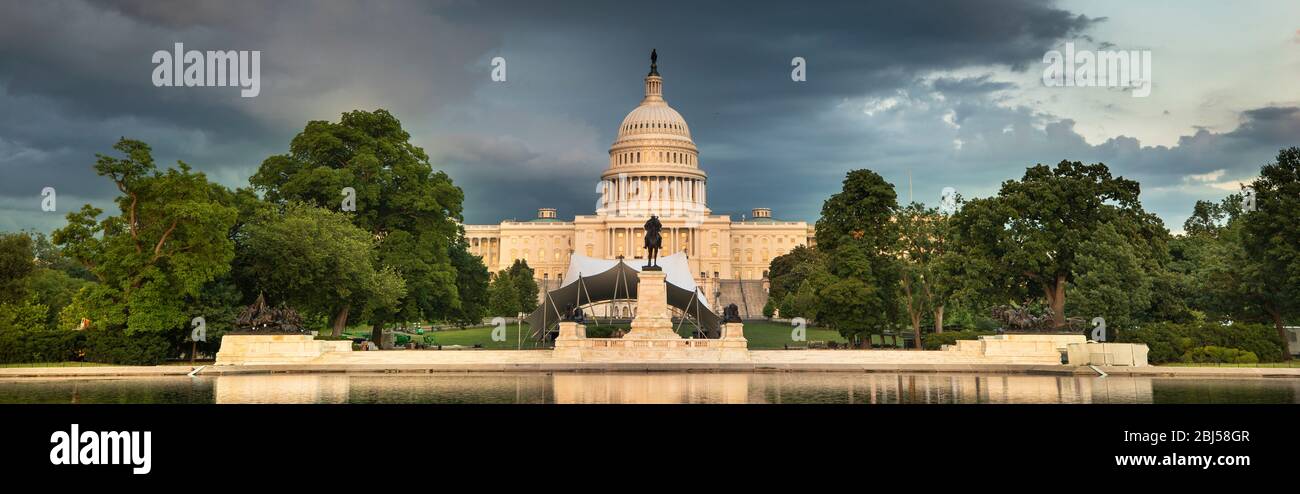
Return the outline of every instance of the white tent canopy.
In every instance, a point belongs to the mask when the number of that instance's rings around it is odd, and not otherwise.
[[[574,254],[559,288],[549,291],[544,295],[542,304],[526,318],[537,337],[546,334],[560,320],[567,306],[588,306],[596,303],[617,300],[635,300],[641,266],[621,260],[598,259]],[[695,284],[685,253],[677,253],[659,258],[657,263],[664,273],[668,287],[668,303],[689,316],[707,333],[718,334],[721,319],[709,308],[707,298]]]
[[[613,269],[620,263],[639,273],[642,268],[639,262],[628,263],[618,259],[600,259],[574,254],[570,262],[569,267],[560,285],[561,289],[566,286],[576,282],[580,276],[589,278]],[[681,252],[661,257],[655,263],[664,271],[667,284],[687,291],[698,293],[697,286],[691,273],[686,254]],[[706,308],[710,307],[704,294],[699,293],[699,302]]]

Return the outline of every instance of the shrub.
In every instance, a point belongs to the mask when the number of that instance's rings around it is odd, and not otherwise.
[[[922,333],[922,339],[923,349],[928,350],[939,350],[944,345],[954,345],[956,340],[975,340],[982,335],[990,335],[995,333],[990,331],[964,330],[962,331],[946,331],[943,333]]]
[[[613,336],[613,333],[620,327],[611,325],[588,324],[586,327],[586,337],[591,338],[609,338]]]
[[[769,298],[763,308],[763,317],[770,319],[775,315],[775,311],[776,307],[772,298]]]
[[[129,335],[120,329],[91,329],[85,331],[85,360],[93,362],[126,365],[157,365],[163,362],[172,348],[172,344],[160,334],[152,332],[139,332]]]
[[[27,363],[72,361],[79,359],[79,350],[83,345],[82,333],[77,331],[40,329],[26,332],[7,330],[0,330],[0,363]]]
[[[1167,323],[1146,324],[1137,328],[1118,331],[1116,341],[1128,343],[1143,343],[1149,346],[1148,360],[1153,363],[1180,362],[1186,353],[1200,347],[1216,347],[1239,350],[1254,354],[1259,362],[1279,362],[1284,358],[1283,345],[1273,327],[1267,325],[1238,323],[1226,326],[1213,322]]]
[[[1258,363],[1259,360],[1255,353],[1233,348],[1226,348],[1214,346],[1204,346],[1191,349],[1182,356],[1182,361],[1188,363],[1220,363],[1251,364]]]

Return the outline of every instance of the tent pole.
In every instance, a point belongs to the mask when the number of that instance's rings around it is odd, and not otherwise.
[[[548,291],[548,299],[550,302],[550,306],[557,316],[557,322],[562,319],[562,315],[558,311],[558,307],[555,305],[553,297],[550,297]],[[539,331],[541,338],[540,338],[543,343],[545,342],[545,336],[549,329],[549,324],[544,323],[543,327]]]
[[[681,321],[677,325],[674,332],[679,333],[681,327],[684,323],[686,319],[688,319],[689,312],[688,312],[691,305],[689,302],[686,309],[682,311]]]
[[[542,303],[542,326],[545,327],[547,320],[547,312],[545,309],[550,300],[549,290],[544,295]],[[536,328],[530,328],[530,339],[536,340]]]
[[[692,301],[696,302],[696,319],[695,323],[697,330],[704,334],[704,332],[701,326],[702,322],[700,312],[700,307],[698,303],[698,298],[700,293],[700,289],[697,285],[694,300]]]

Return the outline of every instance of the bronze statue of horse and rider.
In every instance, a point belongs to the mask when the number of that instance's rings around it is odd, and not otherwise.
[[[647,251],[648,262],[642,269],[656,271],[661,270],[657,263],[658,255],[662,247],[662,238],[661,234],[662,224],[656,215],[652,215],[644,226],[645,231],[644,246]]]

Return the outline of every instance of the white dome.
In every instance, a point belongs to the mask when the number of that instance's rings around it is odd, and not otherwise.
[[[665,101],[662,95],[662,78],[657,72],[655,52],[651,52],[651,71],[645,78],[645,98],[623,119],[609,153],[609,166],[601,176],[601,202],[597,210],[598,215],[648,216],[654,214],[667,218],[703,218],[709,214],[706,201],[707,174],[699,167],[698,152],[685,119]]]
[[[645,95],[638,106],[628,113],[620,125],[616,138],[610,149],[610,169],[632,167],[643,168],[647,167],[669,168],[676,172],[697,173],[703,176],[698,167],[698,150],[692,139],[689,127],[682,115],[672,108],[663,97],[662,77],[658,74],[656,65],[652,64],[650,74],[645,77]]]
[[[691,140],[689,127],[683,117],[661,99],[656,102],[644,102],[626,116],[619,128],[618,141],[634,138],[677,138]]]

